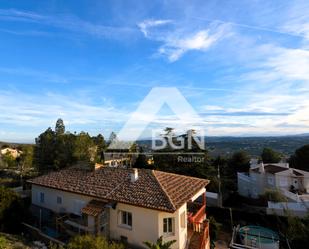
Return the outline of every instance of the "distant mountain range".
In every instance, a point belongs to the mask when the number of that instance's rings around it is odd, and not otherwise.
[[[284,155],[289,156],[294,153],[296,149],[306,144],[309,144],[309,133],[305,133],[305,134],[278,136],[249,137],[244,137],[222,136],[214,137],[216,136],[205,137],[206,146],[211,155],[215,156],[218,155],[228,155],[240,150],[244,150],[248,152],[251,156],[259,156],[261,153],[264,147],[269,147],[284,154]],[[138,141],[138,144],[142,146],[148,151],[151,147],[151,139],[147,139]]]

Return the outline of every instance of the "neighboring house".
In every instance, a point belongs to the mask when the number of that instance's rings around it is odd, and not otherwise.
[[[208,249],[210,245],[209,230],[205,209],[206,208],[205,187],[209,182],[208,180],[151,170],[143,169],[129,169],[102,167],[92,171],[75,168],[70,168],[38,177],[29,181],[32,185],[32,206],[33,214],[38,217],[36,226],[43,230],[51,231],[51,224],[55,224],[51,234],[65,234],[73,235],[77,233],[84,234],[84,233],[101,234],[109,238],[119,240],[129,244],[135,248],[145,248],[142,242],[147,241],[155,242],[162,235],[165,241],[176,240],[173,249],[180,249],[189,248],[194,249]],[[195,202],[199,198],[202,202]]]
[[[309,193],[309,172],[292,168],[291,169],[287,163],[268,164],[264,164],[262,163],[253,168],[250,168],[249,173],[238,173],[238,191],[240,195],[251,198],[257,198],[261,195],[265,193],[265,190],[270,189],[277,189],[285,191],[289,191],[300,194],[305,194]]]
[[[110,167],[120,167],[127,168],[131,166],[132,164],[132,155],[134,154],[129,154],[129,152],[115,151],[110,151],[108,152],[104,152],[104,165]]]
[[[250,198],[256,199],[263,195],[267,189],[279,190],[287,199],[290,204],[284,203],[284,205],[280,203],[269,203],[269,208],[275,209],[274,207],[278,206],[283,207],[279,209],[287,209],[289,208],[296,210],[299,214],[299,210],[306,212],[309,206],[309,172],[293,168],[289,168],[289,163],[277,163],[265,164],[261,163],[249,168],[249,173],[238,173],[238,191],[239,195]],[[280,214],[284,212],[281,210]],[[295,204],[296,201],[299,204]]]
[[[19,157],[22,153],[23,152],[17,149],[13,149],[8,147],[8,148],[1,149],[1,155],[4,155],[9,154],[14,158],[15,158]]]

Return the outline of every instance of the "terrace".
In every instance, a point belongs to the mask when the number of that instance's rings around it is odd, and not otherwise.
[[[202,199],[202,201],[201,202],[197,201],[192,201],[187,203],[188,215],[187,217],[188,221],[188,226],[187,249],[208,249],[210,245],[209,230],[209,223],[206,219],[206,197],[204,192],[199,198],[198,196],[197,200]]]

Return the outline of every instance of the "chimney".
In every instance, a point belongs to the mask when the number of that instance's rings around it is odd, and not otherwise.
[[[133,168],[133,172],[131,172],[131,182],[134,183],[138,178],[138,169],[137,168]]]
[[[262,161],[259,167],[259,172],[261,173],[265,173],[264,163]]]

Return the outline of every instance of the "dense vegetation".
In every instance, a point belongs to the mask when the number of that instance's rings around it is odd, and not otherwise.
[[[281,161],[282,157],[282,156],[279,152],[275,151],[271,148],[264,148],[261,155],[261,158],[264,163],[277,163]]]
[[[309,144],[304,146],[303,146],[295,151],[295,153],[291,156],[290,161],[290,163],[291,167],[292,167],[300,169],[307,171],[309,171]]]
[[[104,137],[100,134],[95,137],[91,137],[88,133],[84,132],[77,134],[69,132],[65,132],[65,127],[62,120],[58,119],[56,123],[55,130],[49,128],[35,139],[36,143],[34,149],[34,164],[41,173],[50,170],[55,170],[67,167],[79,161],[90,162],[94,163],[103,161],[102,154],[106,146]]]
[[[24,203],[18,195],[13,191],[9,189],[2,186],[0,186],[0,232],[6,232],[15,233],[19,231],[20,231],[21,226],[20,225],[22,221],[24,221],[27,216],[27,208]]]

